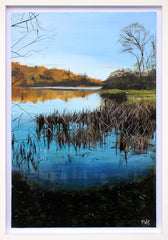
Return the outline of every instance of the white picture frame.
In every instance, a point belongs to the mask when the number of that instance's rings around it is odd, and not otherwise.
[[[167,140],[168,129],[166,125],[166,120],[168,116],[167,103],[167,98],[168,82],[167,84],[168,69],[167,65],[168,61],[168,46],[167,42],[168,34],[168,0],[140,0],[132,1],[134,0],[96,0],[92,1],[84,0],[77,1],[73,0],[29,0],[2,0],[0,3],[0,31],[1,35],[0,50],[0,71],[1,81],[0,94],[1,116],[1,121],[0,130],[1,134],[0,181],[0,239],[5,240],[10,239],[14,240],[25,239],[38,239],[42,240],[47,238],[51,240],[56,238],[61,239],[111,239],[113,238],[117,240],[126,239],[132,240],[135,239],[141,239],[164,240],[168,239],[168,188],[167,190],[168,176],[167,174],[168,164],[166,156],[167,145],[166,138]],[[142,228],[124,228],[120,229],[116,228],[103,228],[83,229],[79,228],[45,229],[39,228],[28,231],[25,229],[9,229],[9,223],[8,218],[10,217],[9,206],[11,199],[10,192],[8,188],[11,183],[11,178],[8,169],[8,139],[10,128],[10,118],[7,106],[8,98],[10,98],[8,91],[9,87],[6,80],[9,73],[8,71],[9,57],[7,45],[7,36],[8,32],[7,23],[7,8],[28,7],[38,8],[43,7],[49,7],[49,6],[66,8],[67,7],[99,7],[140,8],[144,8],[151,7],[161,9],[159,18],[160,20],[159,25],[161,34],[158,38],[160,43],[157,58],[160,59],[159,66],[157,69],[157,76],[160,76],[158,101],[157,104],[159,114],[157,115],[159,123],[159,132],[157,139],[159,148],[159,159],[161,159],[161,163],[159,163],[157,179],[157,200],[158,214],[157,218],[159,222],[157,228]]]

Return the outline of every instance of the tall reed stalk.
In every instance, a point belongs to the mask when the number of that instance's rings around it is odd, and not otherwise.
[[[69,114],[63,113],[61,114],[57,112],[47,116],[41,115],[37,117],[37,133],[39,136],[43,129],[43,133],[47,139],[48,145],[48,149],[52,139],[54,139],[59,145],[61,147],[65,145],[72,145],[76,150],[82,148],[89,147],[90,149],[91,144],[95,144],[98,142],[102,143],[105,136],[109,134],[114,131],[120,135],[119,142],[120,146],[120,150],[127,151],[130,146],[136,153],[137,149],[140,153],[146,150],[148,145],[150,141],[153,137],[156,127],[156,106],[151,104],[139,104],[138,106],[133,104],[130,105],[114,103],[110,101],[105,101],[104,105],[92,112],[88,111],[84,111],[80,113]]]

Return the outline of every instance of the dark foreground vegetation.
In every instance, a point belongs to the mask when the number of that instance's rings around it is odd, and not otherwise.
[[[123,183],[117,186],[111,186],[109,185],[98,188],[91,188],[87,190],[78,191],[62,190],[58,190],[52,191],[44,189],[38,185],[33,184],[27,181],[17,173],[13,173],[12,178],[12,227],[156,227],[156,207],[155,178],[155,174],[151,174],[147,177],[143,179],[141,178],[134,182]]]
[[[123,70],[117,70],[117,71],[112,73],[107,79],[107,80],[103,82],[103,88],[106,89],[119,89],[124,90],[131,89],[138,90],[145,89],[149,90],[152,89],[156,89],[156,70],[150,70],[149,72],[145,72],[141,73],[129,70],[121,69]]]

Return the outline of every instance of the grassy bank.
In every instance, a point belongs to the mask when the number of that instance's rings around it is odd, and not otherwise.
[[[36,187],[32,189],[32,184],[26,182],[25,178],[21,177],[19,174],[13,173],[12,178],[12,227],[142,227],[146,226],[151,227],[155,227],[156,218],[155,203],[156,205],[155,194],[155,175],[152,174],[145,178],[141,178],[136,182],[128,183],[124,183],[118,186],[106,186],[99,188],[93,188],[81,191],[59,190],[53,191],[45,190],[41,187],[36,185]]]
[[[113,89],[105,90],[101,89],[103,90],[99,90],[100,95],[104,98],[110,99],[112,100],[116,100],[120,103],[123,101],[127,103],[128,104],[133,104],[137,105],[142,103],[143,104],[156,104],[156,90],[125,90]]]

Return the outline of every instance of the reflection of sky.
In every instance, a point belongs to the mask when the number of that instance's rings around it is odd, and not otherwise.
[[[102,88],[100,87],[62,87],[64,86],[57,87],[59,86],[55,87],[50,86],[48,87],[32,87],[35,89],[56,89],[60,90],[58,89],[63,90],[97,90]]]
[[[20,102],[14,102],[12,105],[12,131],[18,139],[19,138],[23,139],[23,133],[27,135],[30,129],[32,133],[35,133],[35,116],[42,114],[46,115],[51,114],[55,111],[58,111],[60,114],[64,112],[67,113],[77,113],[81,112],[85,110],[93,111],[100,106],[101,102],[101,98],[99,94],[95,93],[93,94],[85,97],[71,98],[66,101],[59,99],[55,99],[44,101],[46,102],[38,101],[37,103],[29,102],[24,103]]]
[[[32,140],[35,140],[37,144],[37,156],[35,157],[35,161],[39,161],[39,174],[35,173],[32,166],[28,172],[27,165],[26,163],[23,168],[31,179],[37,180],[45,186],[48,187],[48,178],[57,187],[64,187],[83,188],[89,186],[101,185],[101,184],[118,182],[129,179],[133,179],[139,176],[145,175],[149,170],[149,166],[153,164],[153,159],[149,156],[156,153],[149,152],[148,154],[133,155],[130,151],[127,156],[128,160],[126,161],[124,153],[118,150],[116,155],[116,136],[114,132],[108,134],[101,144],[99,142],[91,145],[90,149],[87,148],[83,149],[82,147],[76,151],[72,145],[68,148],[67,146],[60,148],[54,139],[51,141],[49,150],[43,142],[43,139],[37,141],[35,116],[42,113],[46,115],[58,110],[59,113],[67,112],[68,113],[81,112],[83,109],[92,111],[99,107],[101,103],[101,98],[99,94],[95,93],[86,97],[71,98],[67,101],[56,99],[48,100],[44,102],[40,101],[36,103],[29,102],[25,103],[16,102],[12,104],[12,133],[14,133],[17,140],[16,146],[24,141],[26,143],[28,134],[32,135]],[[151,143],[155,145],[155,140]]]
[[[15,110],[16,112],[17,110],[17,114],[21,114],[22,112],[26,115],[29,116],[30,113],[32,116],[42,114],[51,114],[55,111],[57,111],[60,113],[66,112],[67,113],[81,112],[83,110],[87,110],[92,111],[99,107],[101,102],[101,98],[100,95],[95,93],[86,97],[81,97],[68,99],[68,101],[66,101],[59,99],[48,100],[44,102],[39,101],[36,103],[29,102],[25,103],[13,103],[13,105],[12,114],[14,118],[16,114]],[[25,110],[26,112],[23,111]],[[27,114],[25,113],[28,112]]]
[[[72,145],[70,148],[66,147],[60,148],[56,145],[54,141],[51,142],[49,151],[45,148],[41,149],[42,156],[42,160],[39,165],[39,174],[36,175],[32,167],[31,171],[25,171],[30,178],[30,179],[39,181],[42,184],[47,187],[51,187],[51,184],[57,188],[67,188],[82,189],[91,186],[99,186],[105,184],[112,184],[119,183],[125,180],[133,181],[136,178],[140,176],[145,176],[150,170],[149,166],[150,166],[154,163],[150,155],[155,153],[150,152],[146,154],[133,155],[132,152],[128,153],[127,159],[126,161],[124,153],[120,153],[118,148],[118,153],[116,154],[115,144],[116,138],[115,133],[109,135],[106,139],[104,144],[101,148],[98,143],[94,146],[89,149],[84,149],[82,148],[76,152]],[[50,184],[48,181],[49,178]]]

